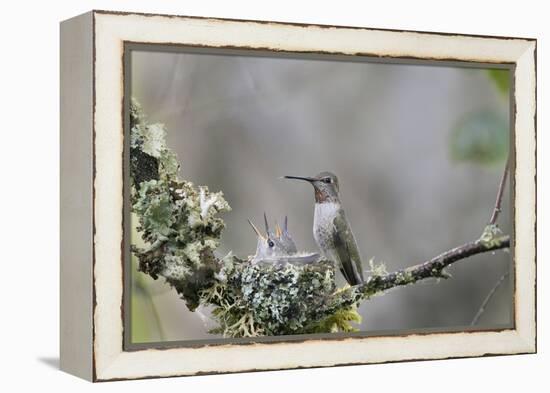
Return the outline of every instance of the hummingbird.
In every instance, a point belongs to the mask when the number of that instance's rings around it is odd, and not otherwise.
[[[248,221],[257,236],[257,245],[256,254],[250,260],[252,264],[262,263],[277,264],[289,263],[299,265],[309,264],[317,261],[319,257],[319,253],[313,253],[298,251],[295,243],[288,230],[288,220],[285,215],[284,224],[282,228],[276,223],[274,232],[270,230],[266,214],[264,212],[265,235],[249,220]]]
[[[346,280],[352,286],[364,282],[360,253],[352,230],[341,203],[339,195],[339,187],[338,178],[332,172],[322,172],[313,177],[283,176],[286,178],[307,181],[314,187],[315,203],[313,230],[314,239],[325,257],[335,262]]]

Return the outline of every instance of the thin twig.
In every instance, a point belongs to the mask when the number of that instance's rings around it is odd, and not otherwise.
[[[500,182],[498,190],[494,208],[491,217],[489,221],[489,225],[493,225],[497,223],[496,222],[501,211],[501,208],[504,190],[505,188],[509,170],[509,157],[506,162],[505,166]]]
[[[497,290],[504,281],[505,279],[509,274],[509,272],[505,272],[499,279],[488,294],[484,300],[476,314],[472,320],[470,324],[472,326],[476,325],[479,319],[484,312],[486,307],[496,292]]]

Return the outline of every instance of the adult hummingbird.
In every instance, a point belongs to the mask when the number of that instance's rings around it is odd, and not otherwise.
[[[318,246],[326,258],[335,262],[346,280],[351,285],[356,285],[364,281],[360,253],[353,232],[347,219],[339,197],[339,184],[336,175],[330,172],[322,172],[314,177],[285,176],[285,178],[307,181],[314,187],[315,205],[313,229],[314,238]]]

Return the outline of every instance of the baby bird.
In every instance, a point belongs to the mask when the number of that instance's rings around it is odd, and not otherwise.
[[[262,234],[260,230],[249,220],[248,221],[257,236],[257,246],[255,255],[250,258],[250,262],[253,264],[261,263],[280,264],[288,263],[300,265],[317,262],[319,255],[318,253],[298,252],[296,245],[288,230],[288,218],[285,216],[283,229],[275,223],[275,233],[270,230],[266,214],[264,212],[265,234]]]

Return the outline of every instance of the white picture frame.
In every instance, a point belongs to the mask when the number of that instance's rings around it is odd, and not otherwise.
[[[61,349],[61,369],[91,381],[99,381],[328,366],[527,353],[536,353],[536,39],[473,36],[422,32],[216,19],[179,16],[92,11],[61,23]],[[232,343],[212,346],[153,348],[125,350],[123,301],[124,287],[124,106],[124,43],[137,43],[282,52],[317,53],[351,56],[368,56],[381,61],[427,60],[437,62],[472,62],[510,65],[513,69],[514,128],[512,178],[514,235],[512,248],[515,274],[514,328],[495,331],[476,331],[368,337],[349,337],[336,340],[318,339],[252,344]]]

